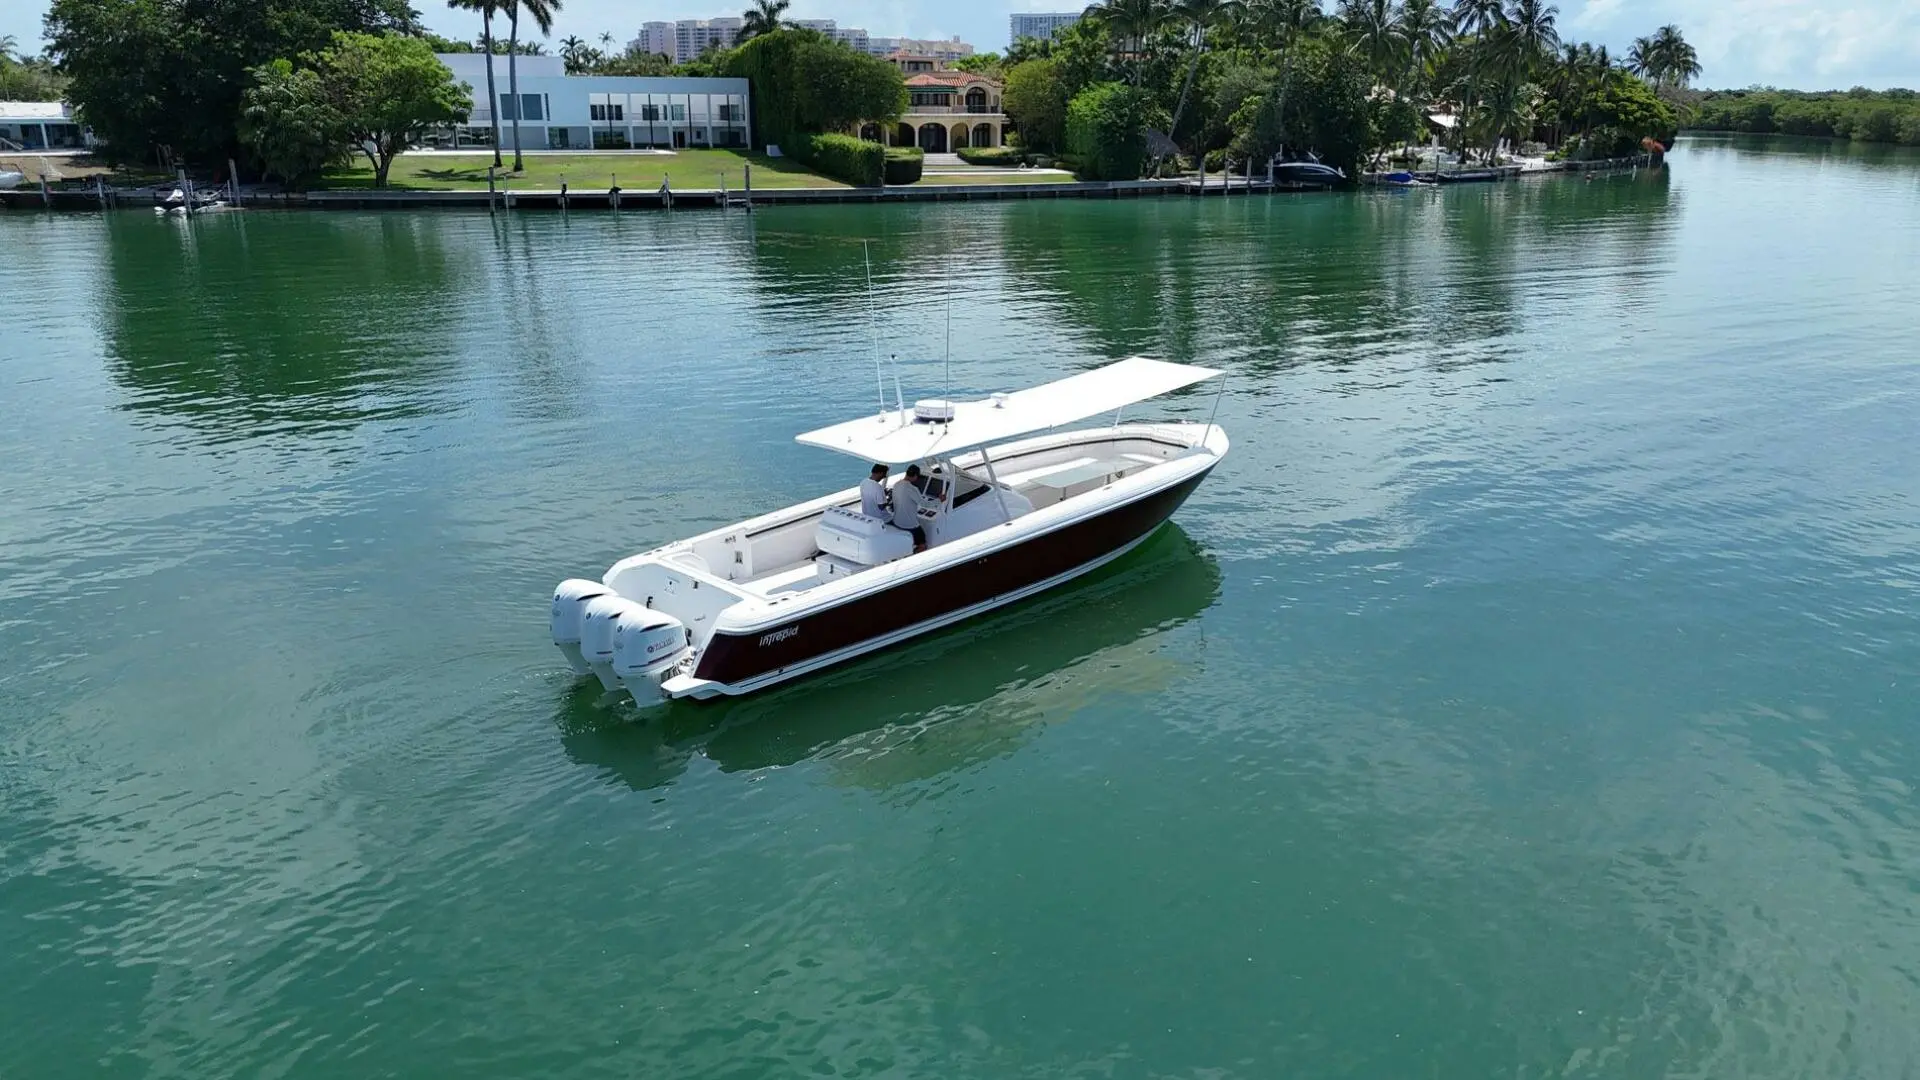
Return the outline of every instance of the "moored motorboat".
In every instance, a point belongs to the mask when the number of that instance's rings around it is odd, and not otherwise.
[[[1342,170],[1314,161],[1288,161],[1272,163],[1269,170],[1271,182],[1278,186],[1303,187],[1330,187],[1345,183],[1346,177]]]
[[[913,534],[863,512],[860,488],[851,488],[617,561],[598,582],[571,579],[558,585],[550,607],[553,639],[578,674],[594,674],[608,690],[626,690],[638,704],[750,693],[891,645],[1033,595],[1113,561],[1145,540],[1174,512],[1227,452],[1228,437],[1213,423],[1118,423],[1125,406],[1220,376],[1214,370],[1136,357],[1030,389],[971,401],[927,400],[803,434],[796,441],[886,466],[920,466],[922,484],[914,486],[926,547],[918,552]],[[1059,428],[1107,413],[1116,414],[1108,426],[1068,430]]]

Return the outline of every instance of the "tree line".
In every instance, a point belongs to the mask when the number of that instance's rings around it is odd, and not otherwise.
[[[1920,145],[1920,95],[1909,89],[1874,91],[1860,86],[1846,91],[1809,92],[1757,87],[1748,89],[1707,91],[1688,101],[1687,128],[1708,131],[1786,134],[1850,139],[1855,141]]]
[[[66,80],[59,74],[50,58],[27,55],[19,49],[15,38],[10,35],[0,36],[0,101],[61,101],[66,91]]]
[[[1697,59],[1675,26],[1643,39],[1645,56],[1617,62],[1604,47],[1560,40],[1555,6],[1534,0],[1342,0],[1331,13],[1314,0],[1105,0],[1050,41],[1021,40],[1004,57],[978,56],[965,66],[998,73],[1005,81],[1004,104],[1027,148],[1066,154],[1075,165],[1114,179],[1136,174],[1177,153],[1188,159],[1263,161],[1276,154],[1311,155],[1353,173],[1365,160],[1425,137],[1429,110],[1444,118],[1446,146],[1464,158],[1491,159],[1502,141],[1538,140],[1581,157],[1610,157],[1638,147],[1644,137],[1669,142],[1678,125],[1651,78],[1677,90],[1699,74]]]

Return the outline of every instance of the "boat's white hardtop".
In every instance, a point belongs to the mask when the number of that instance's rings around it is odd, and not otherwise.
[[[1219,375],[1216,370],[1134,356],[1086,373],[986,400],[953,402],[953,420],[943,423],[915,422],[911,402],[904,412],[894,409],[798,435],[797,442],[892,466],[916,462],[1065,425],[1170,392]]]

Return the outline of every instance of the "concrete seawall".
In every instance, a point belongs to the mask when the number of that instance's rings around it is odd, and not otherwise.
[[[291,193],[242,191],[242,205],[252,209],[455,209],[494,210],[633,210],[738,208],[749,202],[746,191],[710,189],[626,191],[572,189],[479,191],[338,190]],[[1316,185],[1293,185],[1241,180],[1203,183],[1186,178],[1170,180],[992,184],[917,184],[903,187],[787,188],[757,189],[750,194],[752,207],[807,205],[1082,198],[1103,199],[1179,196],[1186,197],[1270,194],[1326,189]],[[171,185],[160,188],[114,189],[26,188],[0,192],[0,208],[80,210],[158,206]],[[1612,162],[1568,163],[1552,171],[1529,175],[1563,175],[1580,170],[1605,170],[1647,165],[1645,157]],[[1505,168],[1496,179],[1515,179],[1523,174]]]

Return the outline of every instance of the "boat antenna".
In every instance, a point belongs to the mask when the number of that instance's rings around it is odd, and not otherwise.
[[[900,415],[900,423],[906,424],[906,411],[897,364],[897,355],[890,355],[889,359],[892,364],[896,401],[896,408]]]
[[[945,347],[943,400],[951,401],[951,313],[952,299],[950,286],[946,300],[945,323]]]
[[[1210,412],[1207,424],[1200,435],[1203,444],[1211,432],[1220,402],[1224,396],[1227,380],[1226,374],[1222,372],[1220,386]]]
[[[876,373],[876,382],[880,417],[883,421],[887,410],[885,402],[885,387],[880,354],[880,341],[877,320],[877,310],[874,299],[870,249],[870,242],[863,239],[863,256],[865,261],[866,281],[869,306],[869,319]]]

